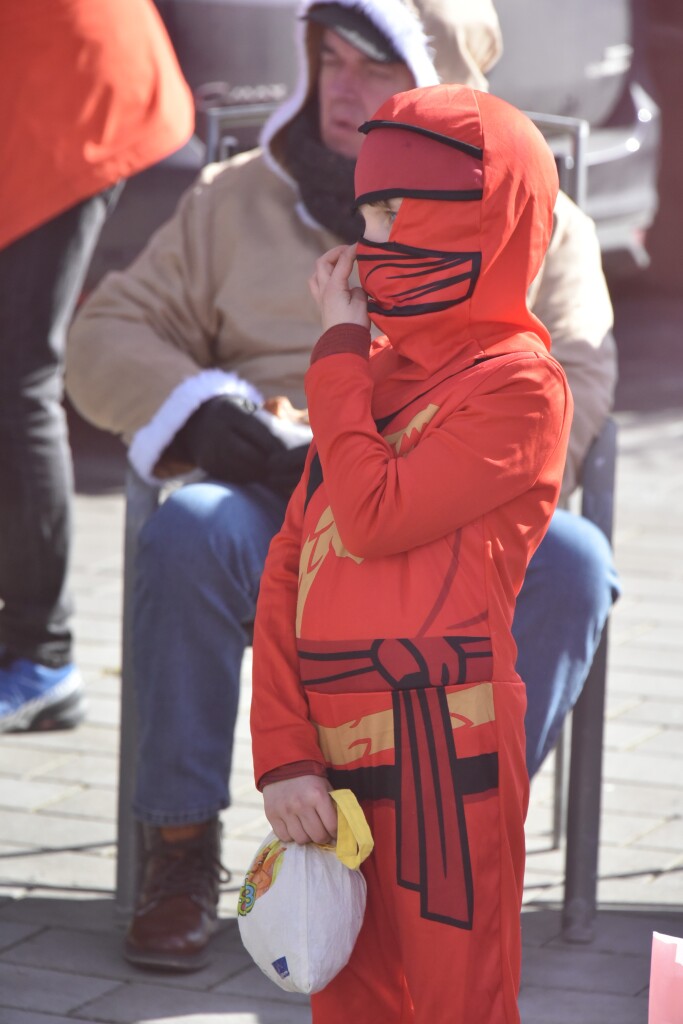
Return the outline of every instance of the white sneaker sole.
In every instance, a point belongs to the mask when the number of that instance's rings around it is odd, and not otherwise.
[[[35,728],[51,729],[72,727],[83,719],[85,711],[85,703],[82,680],[78,670],[74,670],[47,694],[24,703],[14,711],[0,718],[0,732],[28,731]]]

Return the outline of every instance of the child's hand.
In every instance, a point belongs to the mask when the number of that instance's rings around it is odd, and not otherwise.
[[[309,286],[321,312],[323,331],[341,323],[351,323],[369,327],[366,295],[360,287],[349,288],[349,277],[352,271],[356,253],[356,246],[340,245],[330,250],[316,261],[315,269],[309,280]]]
[[[293,406],[287,396],[274,396],[265,400],[262,407],[278,418],[297,423],[309,424],[308,409],[298,409]]]
[[[311,842],[325,844],[333,841],[337,831],[337,811],[335,803],[328,795],[332,785],[325,779],[312,774],[265,785],[263,792],[265,814],[276,836],[283,842],[293,841],[299,844]]]

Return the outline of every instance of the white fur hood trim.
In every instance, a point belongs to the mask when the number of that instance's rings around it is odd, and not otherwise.
[[[417,17],[402,0],[336,0],[346,6],[360,9],[392,43],[411,71],[418,87],[438,84],[439,78],[433,62],[433,55],[421,24]],[[296,187],[290,176],[272,154],[271,143],[277,133],[299,113],[308,97],[312,86],[306,41],[309,25],[303,18],[317,0],[301,0],[296,28],[297,59],[300,72],[298,81],[293,92],[265,123],[261,133],[260,143],[265,152],[265,157],[270,167],[276,174]]]
[[[159,485],[160,479],[154,476],[154,469],[164,451],[178,431],[202,403],[219,394],[228,394],[248,398],[257,405],[262,405],[263,397],[256,387],[233,373],[227,373],[219,369],[208,369],[186,379],[174,389],[150,421],[134,435],[128,453],[128,459],[140,476],[148,483]]]

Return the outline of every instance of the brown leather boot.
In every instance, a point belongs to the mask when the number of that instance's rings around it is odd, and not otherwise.
[[[126,959],[137,966],[180,972],[201,969],[208,961],[207,946],[217,927],[217,908],[221,876],[220,849],[221,828],[217,818],[207,823],[201,834],[196,837],[171,842],[165,841],[159,828],[143,826],[144,842],[144,860],[141,885],[134,914],[128,929],[124,949]]]

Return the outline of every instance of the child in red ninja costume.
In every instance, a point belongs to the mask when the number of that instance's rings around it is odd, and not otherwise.
[[[543,535],[558,497],[573,406],[563,371],[549,354],[549,333],[527,308],[526,293],[540,266],[549,239],[557,182],[554,160],[540,134],[524,115],[494,96],[446,84],[397,94],[360,130],[366,135],[356,167],[356,196],[367,227],[358,247],[339,247],[318,261],[311,285],[321,309],[324,332],[314,349],[305,385],[314,442],[281,531],[272,543],[261,585],[255,628],[252,727],[255,772],[272,828],[282,840],[326,842],[335,831],[336,811],[328,789],[349,787],[360,800],[375,838],[374,852],[363,865],[369,891],[365,920],[349,964],[312,1002],[314,1024],[513,1024],[518,1021],[521,903],[528,782],[524,756],[524,684],[517,675],[510,623],[527,564]],[[348,285],[355,257],[363,291]],[[371,345],[368,316],[384,335]]]

